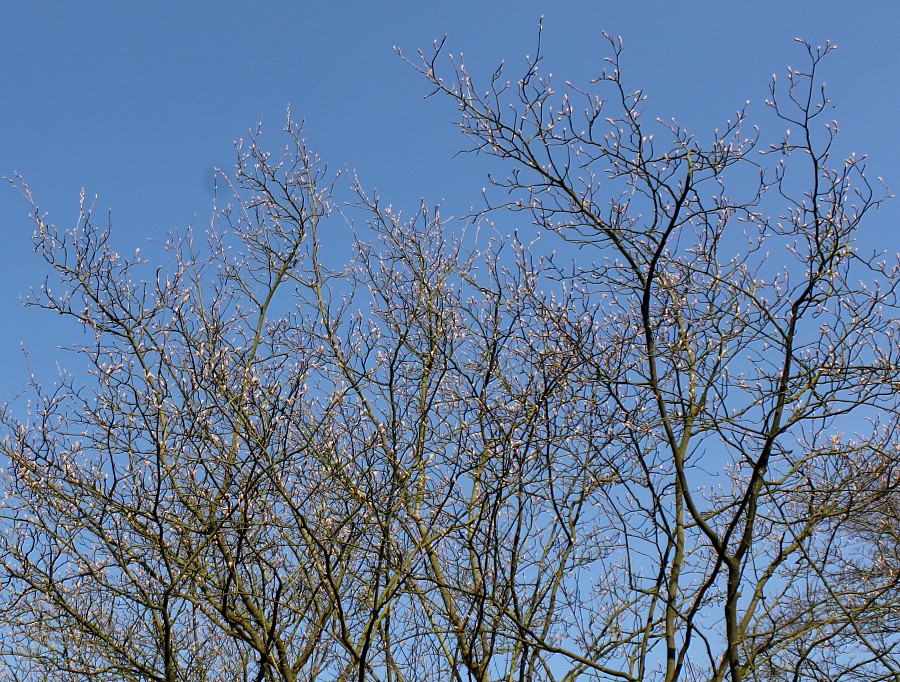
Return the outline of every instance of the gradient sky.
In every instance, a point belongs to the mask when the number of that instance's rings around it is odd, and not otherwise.
[[[392,52],[395,44],[411,55],[447,34],[447,52],[463,52],[474,75],[490,73],[504,57],[514,69],[535,48],[538,19],[543,13],[545,68],[561,79],[583,84],[599,73],[606,50],[601,31],[624,36],[624,80],[650,94],[649,111],[702,133],[713,130],[748,99],[758,104],[765,98],[770,75],[803,60],[795,36],[819,44],[830,38],[840,48],[827,64],[826,75],[842,132],[840,150],[870,154],[870,175],[883,176],[891,187],[900,188],[900,140],[895,119],[900,106],[900,50],[897,46],[900,6],[896,2],[770,1],[740,2],[469,2],[234,2],[229,0],[143,3],[119,1],[2,3],[0,19],[0,175],[23,174],[41,205],[61,227],[74,224],[80,188],[98,196],[98,210],[112,212],[115,248],[124,253],[189,224],[207,225],[211,211],[213,167],[230,168],[234,141],[261,119],[275,146],[288,103],[296,117],[305,119],[308,140],[333,169],[354,168],[366,187],[377,187],[385,200],[414,210],[420,195],[460,212],[478,201],[485,167],[472,157],[453,157],[464,142],[453,128],[454,109],[450,101],[422,100],[427,88],[422,78]],[[44,268],[31,247],[27,206],[11,187],[0,188],[3,246],[0,258],[0,398],[16,393],[26,379],[20,345],[30,348],[30,363],[39,375],[52,378],[54,362],[72,360],[54,349],[80,337],[80,330],[48,314],[20,307],[19,296],[43,280]],[[868,228],[885,250],[900,251],[897,228],[900,206],[896,201],[872,216]]]

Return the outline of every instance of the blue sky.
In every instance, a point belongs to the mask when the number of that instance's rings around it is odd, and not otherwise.
[[[420,195],[460,212],[477,201],[485,169],[475,158],[453,156],[464,142],[453,128],[454,109],[448,101],[423,100],[427,84],[392,52],[395,44],[411,55],[447,34],[447,52],[463,52],[474,74],[490,73],[501,58],[514,65],[534,49],[538,19],[543,14],[546,67],[561,79],[584,83],[599,72],[605,51],[601,30],[625,38],[625,81],[648,92],[653,115],[677,118],[692,131],[711,131],[747,100],[763,101],[770,75],[803,60],[795,36],[817,43],[830,39],[841,47],[828,63],[826,75],[842,131],[841,150],[870,154],[870,173],[900,188],[900,145],[895,118],[900,105],[900,50],[895,43],[900,7],[890,2],[563,2],[335,2],[331,3],[210,1],[143,3],[121,1],[4,3],[0,12],[0,176],[22,173],[52,220],[62,226],[73,224],[80,188],[98,196],[98,209],[112,211],[116,246],[124,253],[191,223],[206,225],[211,210],[213,166],[230,167],[234,141],[261,119],[274,145],[288,103],[296,117],[305,119],[308,139],[333,169],[356,168],[365,187],[378,187],[385,200],[414,209]],[[0,219],[4,236],[0,263],[0,397],[15,393],[25,380],[20,345],[26,343],[39,374],[67,356],[53,350],[79,337],[78,330],[34,309],[22,309],[18,297],[43,279],[43,268],[31,248],[27,206],[11,188],[0,188]],[[875,214],[869,226],[885,250],[900,251],[897,227],[900,207],[895,203]]]

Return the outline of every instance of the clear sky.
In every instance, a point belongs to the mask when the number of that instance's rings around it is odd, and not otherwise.
[[[893,189],[900,187],[900,139],[895,118],[900,107],[900,50],[897,46],[900,6],[893,2],[780,1],[712,2],[565,1],[341,2],[235,2],[230,0],[144,3],[119,1],[1,3],[0,15],[0,175],[23,174],[52,221],[64,226],[73,224],[80,189],[99,195],[98,208],[112,211],[116,247],[125,252],[191,223],[207,225],[211,209],[213,166],[230,167],[234,141],[261,119],[275,145],[287,104],[303,120],[311,143],[334,169],[355,168],[366,187],[378,187],[385,200],[414,209],[419,195],[461,211],[477,201],[485,170],[476,160],[452,156],[463,142],[451,124],[455,112],[449,101],[423,100],[427,84],[392,52],[394,44],[411,54],[447,34],[447,52],[463,52],[474,74],[489,73],[503,57],[513,65],[534,49],[538,19],[543,14],[546,67],[561,79],[584,83],[599,72],[606,52],[600,31],[624,36],[626,81],[648,92],[653,115],[677,118],[691,130],[711,131],[747,100],[763,101],[771,74],[803,61],[795,36],[817,44],[830,39],[841,47],[827,64],[827,77],[843,134],[841,149],[870,154],[870,174],[883,176]],[[31,348],[31,362],[41,374],[64,355],[52,350],[77,337],[78,330],[34,309],[21,309],[19,296],[41,282],[44,270],[31,248],[26,204],[10,187],[0,188],[0,316],[0,396],[7,397],[25,382],[20,344]],[[895,201],[870,221],[884,249],[900,251],[897,224],[900,208]]]

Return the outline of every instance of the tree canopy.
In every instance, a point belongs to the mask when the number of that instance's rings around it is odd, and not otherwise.
[[[73,230],[51,225],[22,179],[13,181],[33,208],[35,248],[56,274],[29,302],[71,318],[91,333],[80,349],[88,371],[30,387],[29,402],[5,407],[0,548],[0,644],[5,680],[357,680],[412,681],[900,680],[898,381],[897,257],[863,253],[856,243],[865,218],[888,194],[865,176],[864,157],[834,158],[836,133],[819,73],[831,46],[804,46],[804,63],[770,91],[770,120],[756,128],[743,110],[708,138],[644,115],[650,105],[620,72],[621,41],[610,40],[606,70],[585,87],[551,85],[537,54],[511,79],[502,66],[485,85],[473,82],[462,61],[444,61],[440,48],[410,60],[434,92],[457,103],[466,151],[491,157],[501,166],[477,215],[450,222],[426,202],[409,215],[325,168],[292,119],[285,126],[286,147],[267,152],[258,130],[240,145],[209,231],[171,234],[161,263],[119,255],[86,201]],[[351,256],[338,263],[322,247],[336,235],[352,234]]]

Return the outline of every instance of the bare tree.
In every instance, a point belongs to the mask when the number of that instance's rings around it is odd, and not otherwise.
[[[49,225],[21,179],[14,182],[32,205],[36,245],[61,282],[38,290],[30,302],[74,318],[92,333],[81,349],[93,378],[32,387],[30,409],[7,406],[0,566],[5,677],[12,680],[566,680],[900,680],[897,549],[897,268],[853,246],[863,218],[885,198],[865,177],[862,158],[831,161],[837,125],[820,121],[830,108],[816,75],[830,47],[807,48],[807,64],[769,97],[775,120],[793,132],[766,144],[741,112],[706,143],[676,125],[643,121],[648,102],[619,75],[620,41],[611,41],[610,66],[590,88],[554,94],[536,56],[514,84],[498,69],[483,93],[458,61],[445,78],[436,68],[441,48],[413,63],[438,92],[456,101],[470,151],[498,157],[510,170],[495,186],[483,219],[524,220],[517,237],[475,242],[426,205],[406,219],[353,183],[353,204],[338,211],[337,185],[289,120],[287,147],[275,155],[258,146],[258,130],[238,152],[236,171],[208,235],[171,235],[166,267],[117,255],[86,204],[71,231]],[[347,221],[354,236],[352,257],[342,265],[322,249],[323,233]],[[541,246],[555,239],[577,255],[571,264]]]

